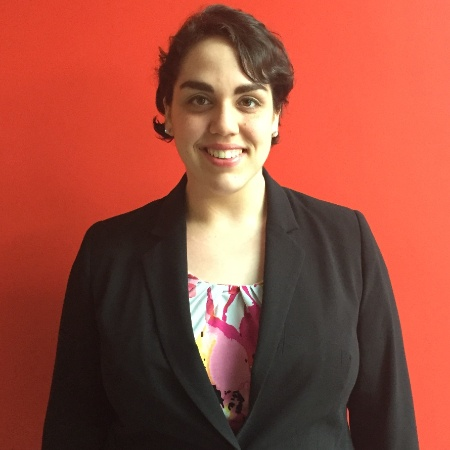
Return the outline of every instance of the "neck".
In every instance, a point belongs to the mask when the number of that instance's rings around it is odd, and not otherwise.
[[[195,183],[187,183],[186,191],[187,199],[187,221],[205,224],[222,224],[224,227],[231,223],[237,223],[244,224],[250,222],[260,222],[264,220],[266,212],[265,203],[265,181],[262,173],[248,182],[246,186],[235,192],[227,193],[208,191],[201,189],[196,189]]]

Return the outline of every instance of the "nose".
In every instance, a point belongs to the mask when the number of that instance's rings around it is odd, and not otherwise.
[[[218,104],[215,109],[214,107],[212,118],[211,116],[210,131],[213,134],[218,134],[222,136],[225,136],[238,134],[239,130],[239,113],[233,105],[226,103],[222,104]]]

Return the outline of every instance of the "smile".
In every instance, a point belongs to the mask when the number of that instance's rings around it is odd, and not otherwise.
[[[207,153],[212,156],[216,158],[223,159],[231,159],[236,157],[242,154],[243,150],[241,149],[221,150],[206,148]]]

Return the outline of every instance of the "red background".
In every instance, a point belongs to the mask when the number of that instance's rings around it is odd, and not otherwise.
[[[68,273],[85,230],[94,221],[129,210],[165,194],[184,172],[173,147],[156,140],[151,124],[154,108],[155,76],[158,44],[166,47],[168,35],[174,32],[186,16],[201,5],[196,1],[58,0],[0,2],[0,148],[1,254],[0,305],[0,449],[38,450],[51,377],[61,307]],[[448,425],[450,333],[450,175],[450,2],[446,0],[304,0],[300,2],[243,0],[229,3],[253,13],[282,36],[296,69],[296,85],[281,124],[281,144],[273,149],[267,167],[279,182],[309,194],[361,210],[369,220],[389,267],[401,316],[422,449],[449,450],[450,429]]]

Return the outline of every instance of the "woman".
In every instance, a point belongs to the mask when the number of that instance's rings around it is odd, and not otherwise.
[[[167,53],[161,51],[156,107],[164,116],[164,123],[154,122],[156,131],[168,142],[173,139],[187,173],[168,196],[124,215],[95,224],[86,234],[70,276],[62,317],[55,368],[43,439],[43,449],[235,449],[258,450],[317,449],[412,450],[418,448],[411,394],[397,313],[385,265],[367,224],[360,213],[308,197],[278,185],[263,168],[271,146],[277,142],[280,115],[294,81],[292,68],[282,43],[251,15],[216,4],[189,18],[172,39]]]

